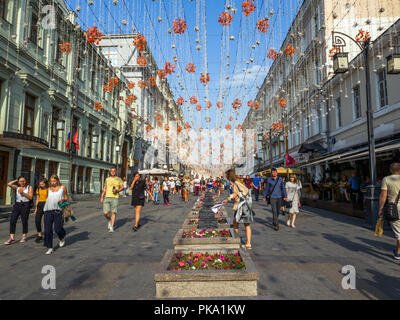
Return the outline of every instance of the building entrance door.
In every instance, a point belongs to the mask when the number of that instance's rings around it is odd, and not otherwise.
[[[7,180],[8,164],[9,154],[8,152],[2,152],[1,150],[0,155],[0,204],[4,204],[6,199],[5,200],[6,196]]]

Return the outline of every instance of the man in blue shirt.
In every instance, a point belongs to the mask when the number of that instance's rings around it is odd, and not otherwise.
[[[353,207],[354,208],[356,208],[360,198],[360,192],[361,180],[359,176],[358,176],[356,172],[353,172],[351,177],[348,182],[350,185],[350,190],[351,188],[350,195],[352,201]]]
[[[287,202],[287,196],[286,189],[283,182],[282,178],[278,177],[278,173],[276,168],[273,168],[271,174],[272,176],[267,180],[266,187],[264,191],[264,202],[269,196],[270,198],[271,205],[273,216],[273,223],[275,231],[279,231],[279,220],[278,220],[282,203],[282,199]]]
[[[255,201],[259,202],[259,195],[261,188],[261,183],[260,179],[256,176],[252,181],[252,187],[254,191],[255,197]]]

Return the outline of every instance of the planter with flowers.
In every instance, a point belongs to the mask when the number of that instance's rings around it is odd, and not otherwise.
[[[173,242],[175,250],[182,249],[218,249],[222,248],[227,249],[239,249],[240,245],[240,237],[235,233],[233,229],[226,228],[224,229],[196,229],[180,229],[174,238]]]
[[[156,289],[156,298],[185,298],[208,297],[224,297],[257,296],[257,283],[259,275],[255,268],[254,264],[247,252],[241,249],[204,249],[200,250],[190,249],[184,250],[168,250],[163,259],[160,266],[155,275]]]
[[[184,230],[188,230],[197,229],[198,227],[199,222],[199,218],[189,218],[185,220],[183,225],[182,228]],[[224,217],[220,218],[216,218],[218,223],[218,229],[231,228],[232,226],[232,219],[227,217]]]

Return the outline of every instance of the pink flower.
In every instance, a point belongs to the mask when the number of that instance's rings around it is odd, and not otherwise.
[[[186,266],[185,265],[185,263],[181,261],[177,263],[179,264],[178,265],[182,267]]]

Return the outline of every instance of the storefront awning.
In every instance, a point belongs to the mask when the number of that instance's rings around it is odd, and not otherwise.
[[[11,132],[3,132],[3,134],[0,134],[0,145],[1,145],[13,148],[17,148],[22,149],[22,148],[29,149],[48,149],[49,145],[47,141],[34,136],[27,135],[19,133]]]
[[[355,161],[356,159],[357,158],[370,155],[369,154],[369,152],[368,147],[364,147],[357,150],[355,150],[349,151],[344,153],[326,157],[316,161],[307,164],[302,167],[307,167],[319,164],[320,163],[335,160],[340,160],[341,162],[346,161]],[[376,154],[393,150],[398,149],[400,149],[400,143],[396,142],[398,143],[395,143],[377,146],[375,150]]]
[[[302,144],[298,152],[299,153],[317,152],[323,152],[327,150],[320,145],[316,143],[311,143],[309,144]]]

